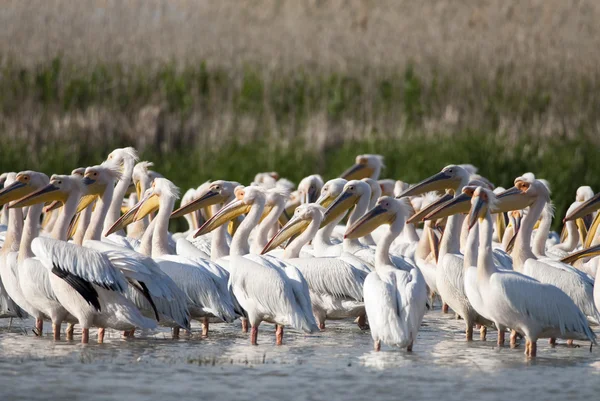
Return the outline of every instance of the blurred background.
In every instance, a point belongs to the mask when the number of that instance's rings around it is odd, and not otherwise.
[[[294,181],[317,171],[329,179],[341,173],[360,153],[378,153],[385,156],[384,176],[414,182],[452,163],[473,163],[497,185],[510,186],[515,177],[529,170],[551,183],[558,216],[562,217],[578,186],[587,184],[600,191],[600,3],[593,1],[535,0],[428,0],[194,0],[85,0],[4,0],[0,9],[0,171],[39,169],[48,173],[68,173],[75,167],[99,163],[114,147],[133,146],[159,171],[185,190],[208,179],[235,179],[248,184],[256,172],[273,170]]]

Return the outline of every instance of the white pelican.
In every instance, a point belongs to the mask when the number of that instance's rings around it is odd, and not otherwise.
[[[369,271],[367,266],[355,266],[342,257],[324,257],[306,258],[300,257],[301,249],[315,236],[323,218],[324,208],[314,204],[304,204],[297,208],[292,218],[266,245],[261,253],[264,254],[274,249],[291,237],[299,233],[286,247],[283,254],[285,261],[299,269],[308,284],[313,312],[320,329],[325,330],[325,319],[342,319],[350,317],[359,318],[359,327],[365,328],[366,324],[362,290],[364,281]]]
[[[154,261],[127,248],[101,241],[103,224],[112,201],[115,183],[120,177],[119,168],[113,164],[105,162],[101,165],[86,168],[83,182],[87,189],[87,196],[80,201],[78,208],[85,207],[90,196],[99,196],[85,237],[84,246],[98,250],[108,256],[111,263],[121,271],[128,281],[130,290],[127,295],[138,307],[146,317],[154,318],[162,324],[171,327],[180,327],[189,330],[189,317],[185,295],[167,275],[163,273]]]
[[[298,194],[302,203],[314,203],[317,199],[321,191],[324,184],[321,175],[315,174],[306,177],[299,182],[298,189]]]
[[[99,342],[103,342],[104,328],[110,328],[127,331],[137,328],[153,328],[157,325],[153,320],[145,318],[135,306],[123,295],[127,288],[127,281],[121,272],[112,265],[106,256],[97,251],[65,242],[70,221],[75,214],[82,188],[81,179],[73,176],[53,175],[48,185],[18,201],[13,207],[31,206],[40,203],[59,200],[63,202],[61,214],[54,227],[53,235],[56,239],[37,237],[32,242],[32,251],[41,261],[44,266],[51,271],[50,282],[54,294],[62,306],[77,319],[83,330],[82,343],[89,342],[89,327],[94,326],[99,328]]]
[[[22,293],[30,305],[52,321],[53,336],[55,340],[59,340],[61,323],[67,321],[72,324],[78,322],[60,303],[50,285],[49,271],[45,268],[40,260],[36,258],[32,250],[32,242],[39,234],[39,223],[43,207],[42,203],[29,206],[18,254],[17,265],[18,279]],[[17,174],[17,181],[21,183],[22,192],[18,194],[12,194],[12,199],[18,199],[41,189],[49,184],[49,179],[45,174],[32,171],[24,171]],[[67,331],[67,338],[72,340],[72,325]]]
[[[503,204],[501,210],[530,208],[527,214],[523,219],[519,231],[516,237],[512,256],[514,263],[514,270],[529,276],[543,283],[554,285],[571,297],[579,309],[588,317],[598,322],[600,317],[593,301],[593,295],[594,279],[582,272],[566,264],[547,259],[543,260],[538,260],[533,253],[531,247],[531,239],[533,228],[550,199],[548,188],[538,180],[529,181],[524,177],[515,178],[515,186],[499,196]]]
[[[236,191],[236,200],[226,205],[202,226],[195,235],[201,235],[222,225],[243,213],[248,213],[232,239],[228,264],[230,274],[229,283],[236,298],[246,313],[251,327],[251,344],[257,344],[258,327],[263,320],[277,325],[276,336],[276,344],[281,345],[283,336],[283,327],[288,325],[300,330],[310,333],[318,330],[311,308],[310,298],[306,282],[298,270],[291,266],[281,269],[257,255],[248,255],[250,248],[248,240],[251,231],[260,222],[266,202],[266,196],[263,190],[257,187],[250,186],[245,188],[238,187]]]
[[[157,216],[153,219],[152,256],[163,272],[167,274],[186,295],[188,300],[188,307],[192,318],[201,319],[203,327],[202,333],[204,336],[208,335],[209,318],[214,317],[226,322],[232,322],[236,317],[233,300],[230,293],[226,289],[227,273],[219,266],[207,260],[187,258],[183,256],[172,254],[168,242],[168,224],[175,202],[179,195],[178,188],[170,181],[164,178],[155,178],[151,188],[147,190],[139,204],[132,209],[135,214],[133,221],[139,220],[158,209]],[[109,230],[109,232],[119,228],[118,224]],[[173,333],[177,336],[177,330]]]
[[[427,300],[427,294],[425,281],[418,268],[414,267],[407,270],[398,269],[390,260],[389,247],[402,230],[405,223],[407,212],[402,202],[390,197],[381,197],[374,208],[369,211],[349,228],[345,236],[347,238],[358,238],[370,232],[381,224],[389,224],[389,229],[379,242],[375,261],[375,271],[368,274],[364,284],[364,299],[375,350],[380,351],[381,342],[411,351],[425,312]]]
[[[319,257],[330,256],[339,256],[342,252],[342,248],[341,241],[332,242],[332,234],[337,225],[344,217],[346,213],[340,213],[339,216],[334,219],[323,227],[318,230],[316,235],[312,242],[314,255]],[[319,198],[316,203],[327,208],[343,191],[347,180],[341,178],[337,178],[328,181],[323,187]]]
[[[8,295],[20,308],[24,310],[36,320],[36,334],[41,335],[43,331],[43,320],[50,318],[41,311],[33,306],[24,295],[19,282],[18,269],[18,252],[24,224],[23,211],[20,207],[9,207],[8,225],[4,244],[0,252],[0,276],[4,287]],[[0,205],[5,205],[9,202],[19,198],[31,192],[25,181],[30,180],[28,175],[18,176],[14,173],[9,173],[5,181],[5,187],[0,193]]]
[[[473,341],[473,327],[475,323],[485,326],[491,326],[492,322],[479,314],[472,306],[465,292],[464,283],[465,264],[463,256],[460,252],[460,237],[464,219],[464,214],[453,214],[448,219],[439,247],[439,255],[436,270],[436,288],[445,303],[465,320],[466,332],[466,341]],[[457,194],[461,194],[462,189],[468,184],[471,175],[468,170],[456,165],[451,165],[446,167],[440,172],[426,179],[403,192],[400,196],[418,195],[433,190],[454,189]],[[440,206],[438,211],[448,207],[453,204],[455,199],[460,199],[460,195]],[[485,332],[482,328],[482,339]]]
[[[342,173],[340,177],[349,180],[356,180],[364,178],[371,178],[378,181],[382,168],[385,167],[383,163],[383,156],[372,154],[356,155],[355,164]]]
[[[526,337],[526,355],[536,357],[538,339],[546,337],[558,337],[570,339],[588,339],[595,344],[595,335],[590,328],[583,313],[566,294],[554,286],[541,283],[530,277],[516,272],[496,269],[492,256],[492,221],[489,209],[494,207],[495,197],[492,191],[478,187],[474,192],[469,219],[469,227],[474,226],[479,218],[479,252],[477,266],[477,285],[485,315],[492,319],[499,330],[499,344],[503,343],[504,330],[510,327]]]

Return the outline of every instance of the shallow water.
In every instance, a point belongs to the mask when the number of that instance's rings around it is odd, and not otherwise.
[[[35,337],[31,331],[32,321],[14,321],[9,330],[7,320],[0,322],[0,400],[69,399],[138,401],[151,399],[168,400],[186,397],[207,399],[306,400],[363,400],[367,398],[421,400],[463,400],[470,396],[478,400],[499,399],[594,399],[600,387],[600,350],[589,351],[589,344],[580,342],[581,348],[549,347],[546,341],[539,341],[537,359],[527,361],[522,348],[495,347],[496,333],[490,333],[487,342],[477,340],[469,344],[464,341],[462,322],[437,310],[427,314],[412,353],[384,347],[382,352],[373,353],[370,333],[361,331],[351,322],[328,322],[328,330],[311,336],[286,331],[283,346],[274,347],[274,326],[265,324],[260,327],[259,346],[250,346],[248,336],[241,333],[240,325],[213,324],[209,338],[203,340],[197,334],[172,341],[167,330],[137,334],[138,339],[122,340],[117,332],[108,332],[104,345],[92,344],[83,346],[76,341],[54,343],[49,336]]]

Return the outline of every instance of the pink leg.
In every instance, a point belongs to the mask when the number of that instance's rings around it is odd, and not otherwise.
[[[510,341],[510,347],[513,348],[517,347],[517,333],[515,330],[511,330]]]
[[[61,324],[59,323],[54,323],[52,324],[53,332],[53,337],[54,341],[56,341],[60,340],[60,334]]]
[[[130,333],[128,333],[130,338],[134,338],[135,330],[135,328],[133,328],[133,329],[128,332]]]
[[[556,345],[556,338],[550,338],[549,340],[549,344],[551,347],[555,347]]]
[[[498,332],[498,336],[497,345],[499,346],[503,346],[505,342],[505,334],[504,330],[499,330]]]
[[[98,340],[97,338],[98,344],[103,344],[104,340],[105,332],[105,328],[99,328],[98,331]]]
[[[247,333],[249,328],[248,322],[247,318],[241,318],[242,327],[242,331],[243,333]]]
[[[537,343],[532,341],[530,341],[529,354],[530,357],[536,357],[537,355]]]
[[[257,344],[258,328],[258,324],[256,325],[252,325],[251,330],[251,345],[259,345]]]
[[[449,310],[449,306],[445,303],[443,303],[442,310],[442,312],[446,314],[446,312],[447,314]]]
[[[366,314],[358,317],[357,323],[358,327],[362,330],[367,330],[369,327],[366,320]]]
[[[74,328],[74,324],[69,322],[66,331],[66,338],[68,341],[72,341],[73,340]]]
[[[413,342],[411,342],[407,347],[407,351],[410,352],[412,352],[413,348]]]
[[[276,325],[276,345],[282,345],[283,341],[284,326],[282,325]]]
[[[319,329],[322,331],[324,331],[326,328],[324,320],[323,322],[319,322]]]
[[[43,334],[43,320],[41,319],[36,319],[36,335],[38,336],[42,336]]]
[[[174,327],[172,330],[172,338],[174,339],[178,339],[180,334],[180,328],[178,327]]]
[[[374,340],[374,349],[377,353],[378,352],[381,350],[381,342],[380,340],[376,340],[375,342]]]
[[[485,326],[480,326],[480,340],[482,341],[486,341],[487,333],[487,327]]]
[[[88,344],[89,342],[89,328],[83,328],[82,331],[82,344]]]
[[[202,326],[202,335],[203,337],[207,337],[208,336],[209,326],[209,319],[208,317],[204,317],[203,319]]]
[[[466,341],[470,342],[471,341],[473,340],[473,327],[471,324],[467,324],[466,331]]]

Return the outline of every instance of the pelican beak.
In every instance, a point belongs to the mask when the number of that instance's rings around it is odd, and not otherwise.
[[[328,194],[324,194],[322,195],[314,202],[326,208],[330,206],[336,198],[333,197]]]
[[[357,163],[350,167],[350,168],[343,172],[340,178],[343,178],[347,180],[358,180],[371,177],[374,171],[374,169],[365,163]]]
[[[440,242],[433,229],[429,228],[427,233],[430,247],[431,251],[433,254],[436,261],[437,263],[439,256],[439,248]]]
[[[455,188],[458,183],[458,178],[443,171],[442,171],[412,186],[399,194],[396,198],[419,195],[431,191],[441,191],[448,188]]]
[[[424,208],[422,208],[419,212],[412,215],[405,223],[410,224],[417,223],[421,221],[430,213],[441,205],[450,200],[453,199],[453,196],[447,193],[440,198]]]
[[[218,227],[232,220],[241,215],[249,212],[251,205],[245,204],[242,199],[236,199],[223,207],[200,227],[194,234],[194,238],[212,231]]]
[[[344,238],[353,239],[360,238],[374,231],[375,229],[383,224],[388,224],[394,221],[395,215],[390,211],[381,205],[377,205],[364,215],[349,228],[344,235]]]
[[[134,219],[138,210],[142,207],[142,202],[139,202],[131,208],[126,213],[119,217],[115,223],[109,228],[105,234],[107,236],[118,231],[123,229],[127,226],[135,221]]]
[[[506,224],[505,217],[503,213],[497,213],[496,216],[496,223],[497,237],[499,241],[501,241],[504,235],[504,233],[506,229]]]
[[[299,218],[295,216],[287,222],[285,226],[280,229],[277,233],[267,244],[261,252],[262,255],[278,247],[288,239],[303,232],[310,224],[309,220]]]
[[[582,218],[578,218],[575,222],[577,226],[580,235],[581,243],[585,243],[587,238],[588,232],[584,221]]]
[[[69,226],[67,238],[73,238],[77,229],[81,214],[79,213],[77,213],[73,218]]]
[[[589,248],[596,237],[596,234],[600,225],[600,213],[598,213],[595,217],[590,227],[587,231],[587,235],[585,239],[584,246],[584,248]]]
[[[207,208],[212,205],[225,202],[226,198],[217,191],[210,190],[197,199],[182,206],[171,214],[171,218],[175,218],[180,217],[200,209]]]
[[[356,194],[347,191],[343,191],[328,208],[324,214],[324,218],[320,226],[321,229],[326,226],[352,207],[358,202],[359,196]]]
[[[131,182],[128,187],[126,191],[126,195],[131,195],[129,194],[136,193],[137,195],[137,185],[132,182]],[[138,198],[139,200],[139,197]]]
[[[53,183],[51,181],[49,184],[42,188],[26,196],[10,206],[12,208],[16,208],[35,205],[35,204],[48,202],[59,201],[65,203],[69,195],[63,191]]]
[[[229,222],[227,230],[230,236],[233,237],[235,233],[243,220],[240,215]]]
[[[585,202],[584,202],[564,218],[563,222],[585,217],[585,216],[594,212],[600,208],[600,192],[591,198]]]
[[[46,207],[44,211],[46,213],[56,210],[63,206],[62,202],[58,201],[54,201],[47,206]]]
[[[31,192],[31,188],[26,184],[22,182],[18,181],[14,181],[14,182],[0,191],[0,206],[12,201],[19,199],[25,196]]]
[[[575,252],[566,257],[560,261],[567,264],[572,264],[578,260],[584,258],[590,258],[595,257],[600,255],[600,244],[595,246]]]
[[[141,199],[143,194],[142,190],[141,181],[136,181],[134,185],[135,185],[135,192],[137,196],[138,199]]]
[[[158,195],[153,193],[147,196],[139,202],[141,204],[137,210],[133,218],[133,223],[140,220],[159,209],[160,205],[160,199]]]
[[[468,213],[470,209],[470,204],[471,196],[465,193],[461,193],[448,201],[447,201],[428,214],[422,219],[427,220],[435,220],[446,217],[461,213]]]
[[[284,213],[283,211],[282,215],[286,222],[291,218],[289,217],[294,215],[295,209],[302,203],[297,199],[292,199],[287,202],[285,208]]]
[[[487,201],[481,196],[477,196],[473,198],[472,203],[468,217],[468,226],[469,230],[476,224],[478,219],[483,219],[487,211]]]
[[[525,208],[531,205],[532,200],[527,198],[521,190],[516,187],[513,187],[497,195],[497,201],[493,213],[507,212],[515,210],[520,210]]]
[[[279,225],[282,227],[286,225],[289,221],[290,219],[284,209],[284,212],[280,214],[279,218],[278,219]]]
[[[82,211],[90,205],[100,196],[105,192],[106,186],[97,182],[97,180],[92,179],[89,175],[85,175],[82,181],[86,188],[87,193],[80,198],[77,208],[76,213],[80,213]]]
[[[271,211],[272,211],[273,207],[272,205],[266,205],[264,208],[263,212],[260,219],[259,224],[268,216]]]

